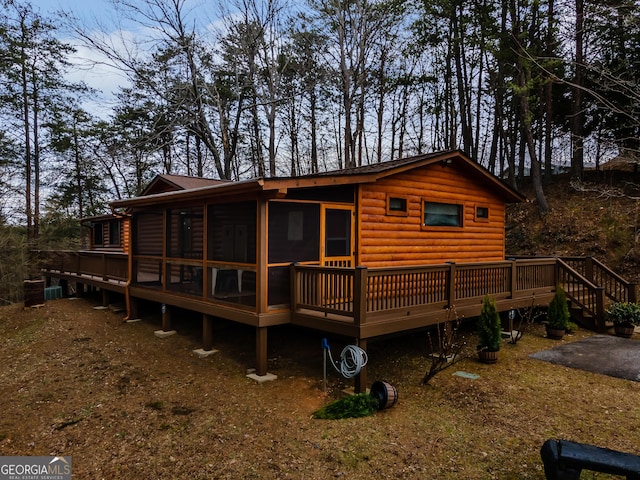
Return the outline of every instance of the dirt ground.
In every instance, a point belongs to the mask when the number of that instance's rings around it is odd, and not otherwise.
[[[269,372],[278,375],[277,381],[259,384],[245,377],[246,370],[254,364],[254,329],[220,321],[214,325],[214,347],[221,351],[202,360],[191,352],[201,346],[199,317],[175,318],[178,335],[161,340],[152,334],[160,325],[158,316],[145,316],[141,322],[129,324],[122,321],[122,313],[93,309],[98,299],[48,301],[44,307],[25,309],[20,304],[0,308],[0,455],[72,455],[74,479],[323,479],[327,478],[480,479],[544,479],[539,449],[547,438],[564,438],[640,454],[640,383],[571,369],[529,358],[529,354],[558,344],[544,337],[542,326],[536,325],[515,345],[504,343],[497,365],[481,365],[473,355],[437,375],[428,386],[420,383],[428,364],[427,333],[419,332],[369,343],[368,379],[384,379],[397,388],[399,400],[395,406],[366,418],[329,421],[311,419],[312,412],[340,395],[341,389],[352,384],[330,370],[328,392],[323,392],[321,333],[280,327],[269,330]],[[345,344],[345,339],[328,339],[336,357]],[[562,343],[584,338],[592,333],[580,330]],[[477,379],[459,377],[455,372],[476,373]],[[613,478],[605,475],[584,473],[582,478]]]

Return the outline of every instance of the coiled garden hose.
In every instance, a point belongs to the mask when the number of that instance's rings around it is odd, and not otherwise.
[[[361,370],[367,363],[368,357],[365,351],[361,348],[355,345],[348,345],[342,350],[339,363],[334,361],[332,357],[330,348],[325,339],[323,342],[323,347],[328,353],[332,364],[338,373],[339,373],[345,378],[352,378],[359,374]]]

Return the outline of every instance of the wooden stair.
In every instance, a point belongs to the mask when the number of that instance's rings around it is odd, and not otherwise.
[[[603,264],[592,258],[578,259],[558,259],[559,274],[561,278],[560,283],[566,291],[570,314],[573,320],[586,328],[604,333],[614,326],[605,320],[605,314],[607,307],[613,303],[626,301],[635,302],[638,298],[636,285],[622,278]]]

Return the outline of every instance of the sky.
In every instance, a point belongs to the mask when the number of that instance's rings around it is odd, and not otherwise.
[[[40,9],[40,13],[44,15],[52,13],[58,10],[70,11],[77,14],[82,17],[97,13],[103,10],[106,11],[109,7],[109,3],[102,0],[30,0],[33,7]]]
[[[77,50],[76,58],[70,60],[78,66],[67,77],[68,81],[77,82],[81,81],[89,86],[99,90],[102,94],[96,94],[85,108],[92,113],[105,119],[111,112],[111,108],[115,102],[113,93],[118,91],[120,87],[127,87],[129,83],[125,76],[115,68],[102,64],[87,68],[87,59],[94,62],[104,60],[97,52],[93,51],[82,45],[71,34],[61,29],[57,34],[58,38],[65,43],[73,45]],[[69,12],[79,19],[81,24],[86,27],[100,25],[104,30],[105,26],[113,25],[113,29],[109,33],[112,41],[116,44],[123,44],[119,39],[121,32],[115,28],[115,10],[111,0],[24,0],[30,3],[41,15],[50,19],[56,19],[56,12],[61,11]],[[207,12],[212,4],[212,0],[187,0],[184,5],[186,14],[191,16],[190,21],[204,25],[205,30],[213,24],[207,21]],[[139,24],[130,21],[125,24],[124,38],[144,38],[149,31],[145,32]]]
[[[75,67],[67,74],[67,79],[72,82],[82,82],[99,91],[86,102],[86,108],[92,113],[103,118],[108,116],[114,101],[113,93],[118,91],[119,87],[128,85],[128,81],[123,74],[116,69],[105,65],[92,65],[91,69],[87,67],[89,61],[94,62],[101,59],[98,54],[81,45],[71,34],[61,29],[58,33],[59,40],[74,46],[77,50],[77,54],[71,60]],[[55,13],[61,10],[72,13],[76,17],[90,24],[96,20],[104,20],[109,18],[112,7],[109,0],[30,0],[31,6],[43,16],[53,19],[57,18]]]

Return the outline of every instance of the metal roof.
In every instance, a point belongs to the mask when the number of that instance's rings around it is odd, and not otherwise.
[[[200,185],[192,188],[143,196],[111,202],[112,208],[122,208],[160,204],[181,200],[192,200],[204,196],[234,195],[252,192],[283,190],[294,188],[310,188],[324,186],[370,183],[390,175],[440,162],[445,166],[456,169],[462,174],[473,175],[497,189],[508,202],[520,202],[525,200],[524,196],[472,160],[458,149],[424,154],[362,166],[294,177],[281,177],[259,178],[234,182],[218,180],[210,180],[197,178],[193,185]],[[168,180],[178,179],[184,185],[189,184],[188,177],[170,175]]]

